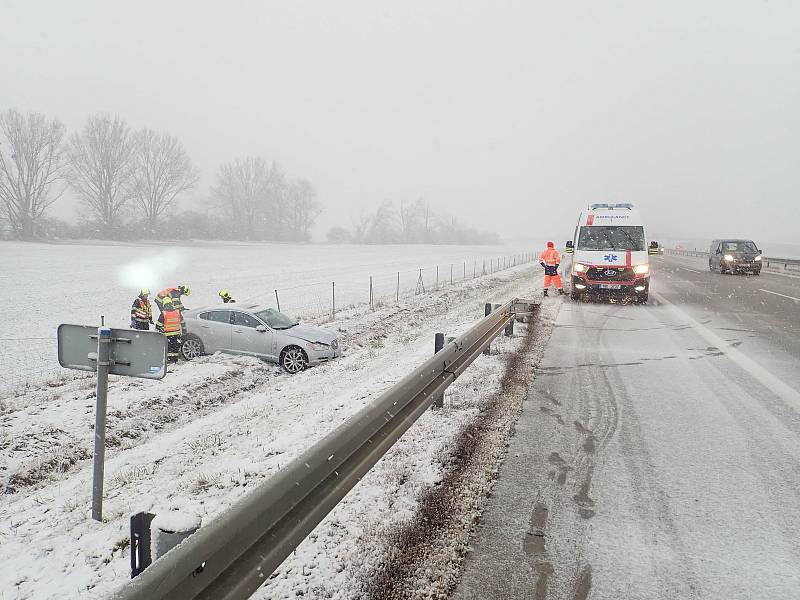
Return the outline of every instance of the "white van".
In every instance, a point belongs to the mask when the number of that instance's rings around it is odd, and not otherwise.
[[[573,253],[571,272],[571,298],[578,301],[585,294],[593,292],[612,293],[635,298],[642,303],[648,300],[650,268],[648,255],[659,254],[659,244],[653,240],[648,246],[644,222],[632,203],[592,204],[580,216],[574,232],[574,239],[566,243],[566,253]]]

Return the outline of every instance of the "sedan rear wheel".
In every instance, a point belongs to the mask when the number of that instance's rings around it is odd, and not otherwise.
[[[185,360],[188,361],[203,355],[204,349],[202,341],[196,336],[190,334],[183,342],[181,348],[181,352]]]
[[[294,374],[298,373],[306,368],[308,364],[308,359],[306,354],[303,349],[296,346],[289,346],[282,351],[280,358],[280,364],[283,369],[290,374]]]

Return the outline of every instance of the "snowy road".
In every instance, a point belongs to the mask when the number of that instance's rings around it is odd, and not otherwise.
[[[798,340],[798,304],[791,297],[800,297],[800,280],[770,275],[744,278],[708,273],[701,261],[664,259],[655,268],[650,306],[563,302],[548,348],[527,401],[493,495],[479,527],[455,598],[614,599],[750,599],[797,598],[800,587],[800,396],[800,344]]]

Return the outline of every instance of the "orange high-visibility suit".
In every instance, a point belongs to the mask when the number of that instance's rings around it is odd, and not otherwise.
[[[544,289],[546,293],[552,282],[559,291],[563,289],[562,281],[558,272],[558,268],[560,264],[560,256],[557,250],[555,250],[553,242],[548,242],[548,247],[539,255],[540,263],[545,268],[544,283]]]

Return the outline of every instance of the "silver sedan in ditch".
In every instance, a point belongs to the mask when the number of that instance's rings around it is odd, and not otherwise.
[[[188,310],[183,313],[186,329],[182,346],[182,355],[187,361],[204,354],[212,354],[218,351],[226,353],[251,355],[279,364],[288,373],[297,373],[309,366],[314,366],[331,360],[341,355],[335,333],[315,326],[302,325],[295,320],[267,306],[253,304],[232,306],[228,305]]]

